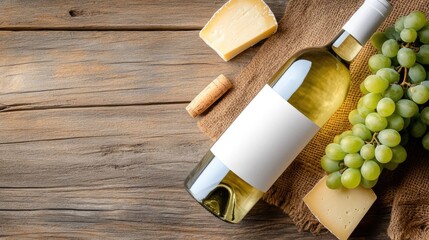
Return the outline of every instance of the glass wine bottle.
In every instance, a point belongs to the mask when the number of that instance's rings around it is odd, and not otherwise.
[[[305,49],[293,55],[281,68],[246,107],[237,118],[215,143],[188,177],[185,182],[185,187],[195,200],[216,216],[225,221],[235,223],[241,221],[248,212],[284,171],[301,151],[341,105],[346,97],[350,83],[349,63],[356,57],[362,47],[389,14],[392,7],[386,0],[366,0],[363,4],[344,26],[342,30],[332,42],[325,47],[311,48]]]

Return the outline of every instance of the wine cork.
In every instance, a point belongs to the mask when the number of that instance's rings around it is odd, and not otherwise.
[[[217,100],[232,87],[232,83],[222,74],[221,74],[200,92],[190,103],[186,108],[190,116],[194,118],[202,113],[210,107]]]

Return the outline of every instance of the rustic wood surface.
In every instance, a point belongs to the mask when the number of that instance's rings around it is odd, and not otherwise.
[[[196,94],[220,73],[232,78],[247,64],[259,47],[253,47],[230,62],[225,63],[198,38],[198,30],[225,1],[194,0],[190,1],[162,0],[93,1],[5,0],[0,3],[0,238],[54,238],[177,239],[315,239],[312,234],[298,231],[289,218],[276,208],[260,202],[242,223],[234,225],[225,223],[212,216],[191,199],[182,186],[184,179],[210,146],[211,141],[199,131],[194,120],[187,115],[185,107]],[[357,238],[385,239],[390,209],[379,206],[370,211],[353,236]],[[279,20],[286,5],[284,0],[267,1]],[[334,239],[330,233],[324,233],[317,238]]]

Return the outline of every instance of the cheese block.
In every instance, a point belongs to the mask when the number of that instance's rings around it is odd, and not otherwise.
[[[263,0],[230,0],[218,10],[200,32],[199,36],[226,61],[231,59],[251,46],[275,33],[277,29],[277,22],[273,13]]]
[[[330,189],[326,186],[326,177],[325,175],[303,199],[305,203],[316,218],[333,234],[339,239],[347,239],[365,215],[376,199],[375,193],[370,189],[359,187],[355,189],[347,189],[343,188],[334,190]]]

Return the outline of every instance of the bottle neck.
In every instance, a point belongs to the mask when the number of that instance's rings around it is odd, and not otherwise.
[[[362,46],[351,34],[344,30],[342,30],[338,36],[328,45],[329,50],[342,60],[347,63],[350,63],[358,54],[362,48]]]
[[[338,35],[330,45],[329,50],[347,63],[351,62],[357,55],[365,43],[369,40],[371,36],[382,23],[386,17],[390,14],[392,7],[387,0],[366,0],[363,4],[351,17],[343,27],[343,31]]]

